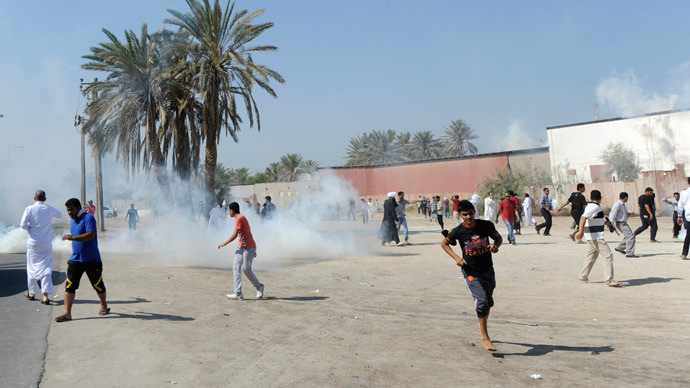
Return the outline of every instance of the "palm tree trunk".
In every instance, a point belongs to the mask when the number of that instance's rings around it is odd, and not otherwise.
[[[176,171],[181,181],[182,191],[182,199],[183,206],[187,211],[188,215],[192,218],[194,217],[191,189],[191,156],[190,152],[189,139],[187,135],[187,128],[185,124],[185,111],[177,113],[174,122],[175,149]]]
[[[156,120],[151,101],[149,101],[149,106],[146,119],[146,138],[151,160],[151,165],[156,179],[159,185],[165,206],[172,204],[172,194],[168,177],[165,158],[161,152],[160,143],[157,136],[156,127]]]

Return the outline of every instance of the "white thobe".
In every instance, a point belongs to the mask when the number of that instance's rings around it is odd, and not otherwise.
[[[495,222],[496,217],[498,209],[498,202],[495,200],[488,197],[486,197],[484,203],[485,207],[484,218],[486,220],[488,220],[492,222]]]
[[[212,228],[218,228],[220,225],[221,220],[221,216],[224,215],[223,209],[220,207],[216,207],[212,208],[209,214],[209,226]]]
[[[478,194],[473,194],[470,201],[474,207],[475,211],[475,214],[477,219],[481,219],[481,217],[478,210],[478,204],[481,198]]]
[[[29,237],[27,241],[27,281],[29,293],[34,295],[40,292],[49,294],[53,292],[52,274],[52,218],[58,218],[62,216],[58,210],[48,205],[41,201],[37,201],[35,204],[26,208],[22,217],[20,224],[22,228],[28,231]],[[41,285],[40,290],[38,284],[39,280]]]
[[[537,222],[536,221],[533,216],[532,206],[532,202],[531,198],[528,197],[524,199],[522,206],[523,206],[524,216],[526,226],[530,226],[535,224]]]

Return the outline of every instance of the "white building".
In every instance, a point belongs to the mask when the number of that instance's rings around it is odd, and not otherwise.
[[[621,118],[547,127],[550,158],[555,182],[577,182],[610,181],[612,177],[599,157],[609,144],[620,142],[637,153],[643,171],[667,171],[674,170],[676,164],[682,165],[685,177],[690,175],[690,110],[653,113],[631,118]]]

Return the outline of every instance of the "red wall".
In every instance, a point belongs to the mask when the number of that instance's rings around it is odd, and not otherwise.
[[[405,164],[377,167],[334,168],[332,171],[337,175],[351,181],[353,186],[361,196],[380,196],[392,191],[403,191],[409,194],[424,195],[451,193],[476,193],[479,185],[487,178],[493,176],[496,171],[508,167],[508,154],[500,154],[488,156],[472,157],[450,160]]]

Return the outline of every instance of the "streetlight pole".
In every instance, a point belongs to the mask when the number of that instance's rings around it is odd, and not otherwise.
[[[100,145],[96,144],[93,148],[93,151],[95,163],[96,198],[96,205],[97,219],[100,227],[100,231],[105,231],[104,221],[103,202],[102,177],[101,158],[101,152]],[[84,197],[83,201],[85,202],[85,152],[85,131],[83,125],[83,118],[82,121],[81,141],[82,151],[82,196]],[[91,94],[91,103],[94,103],[98,97],[97,92],[92,89]],[[99,81],[95,77],[93,83],[84,83],[82,78],[80,81],[80,91],[84,85],[91,85]]]

